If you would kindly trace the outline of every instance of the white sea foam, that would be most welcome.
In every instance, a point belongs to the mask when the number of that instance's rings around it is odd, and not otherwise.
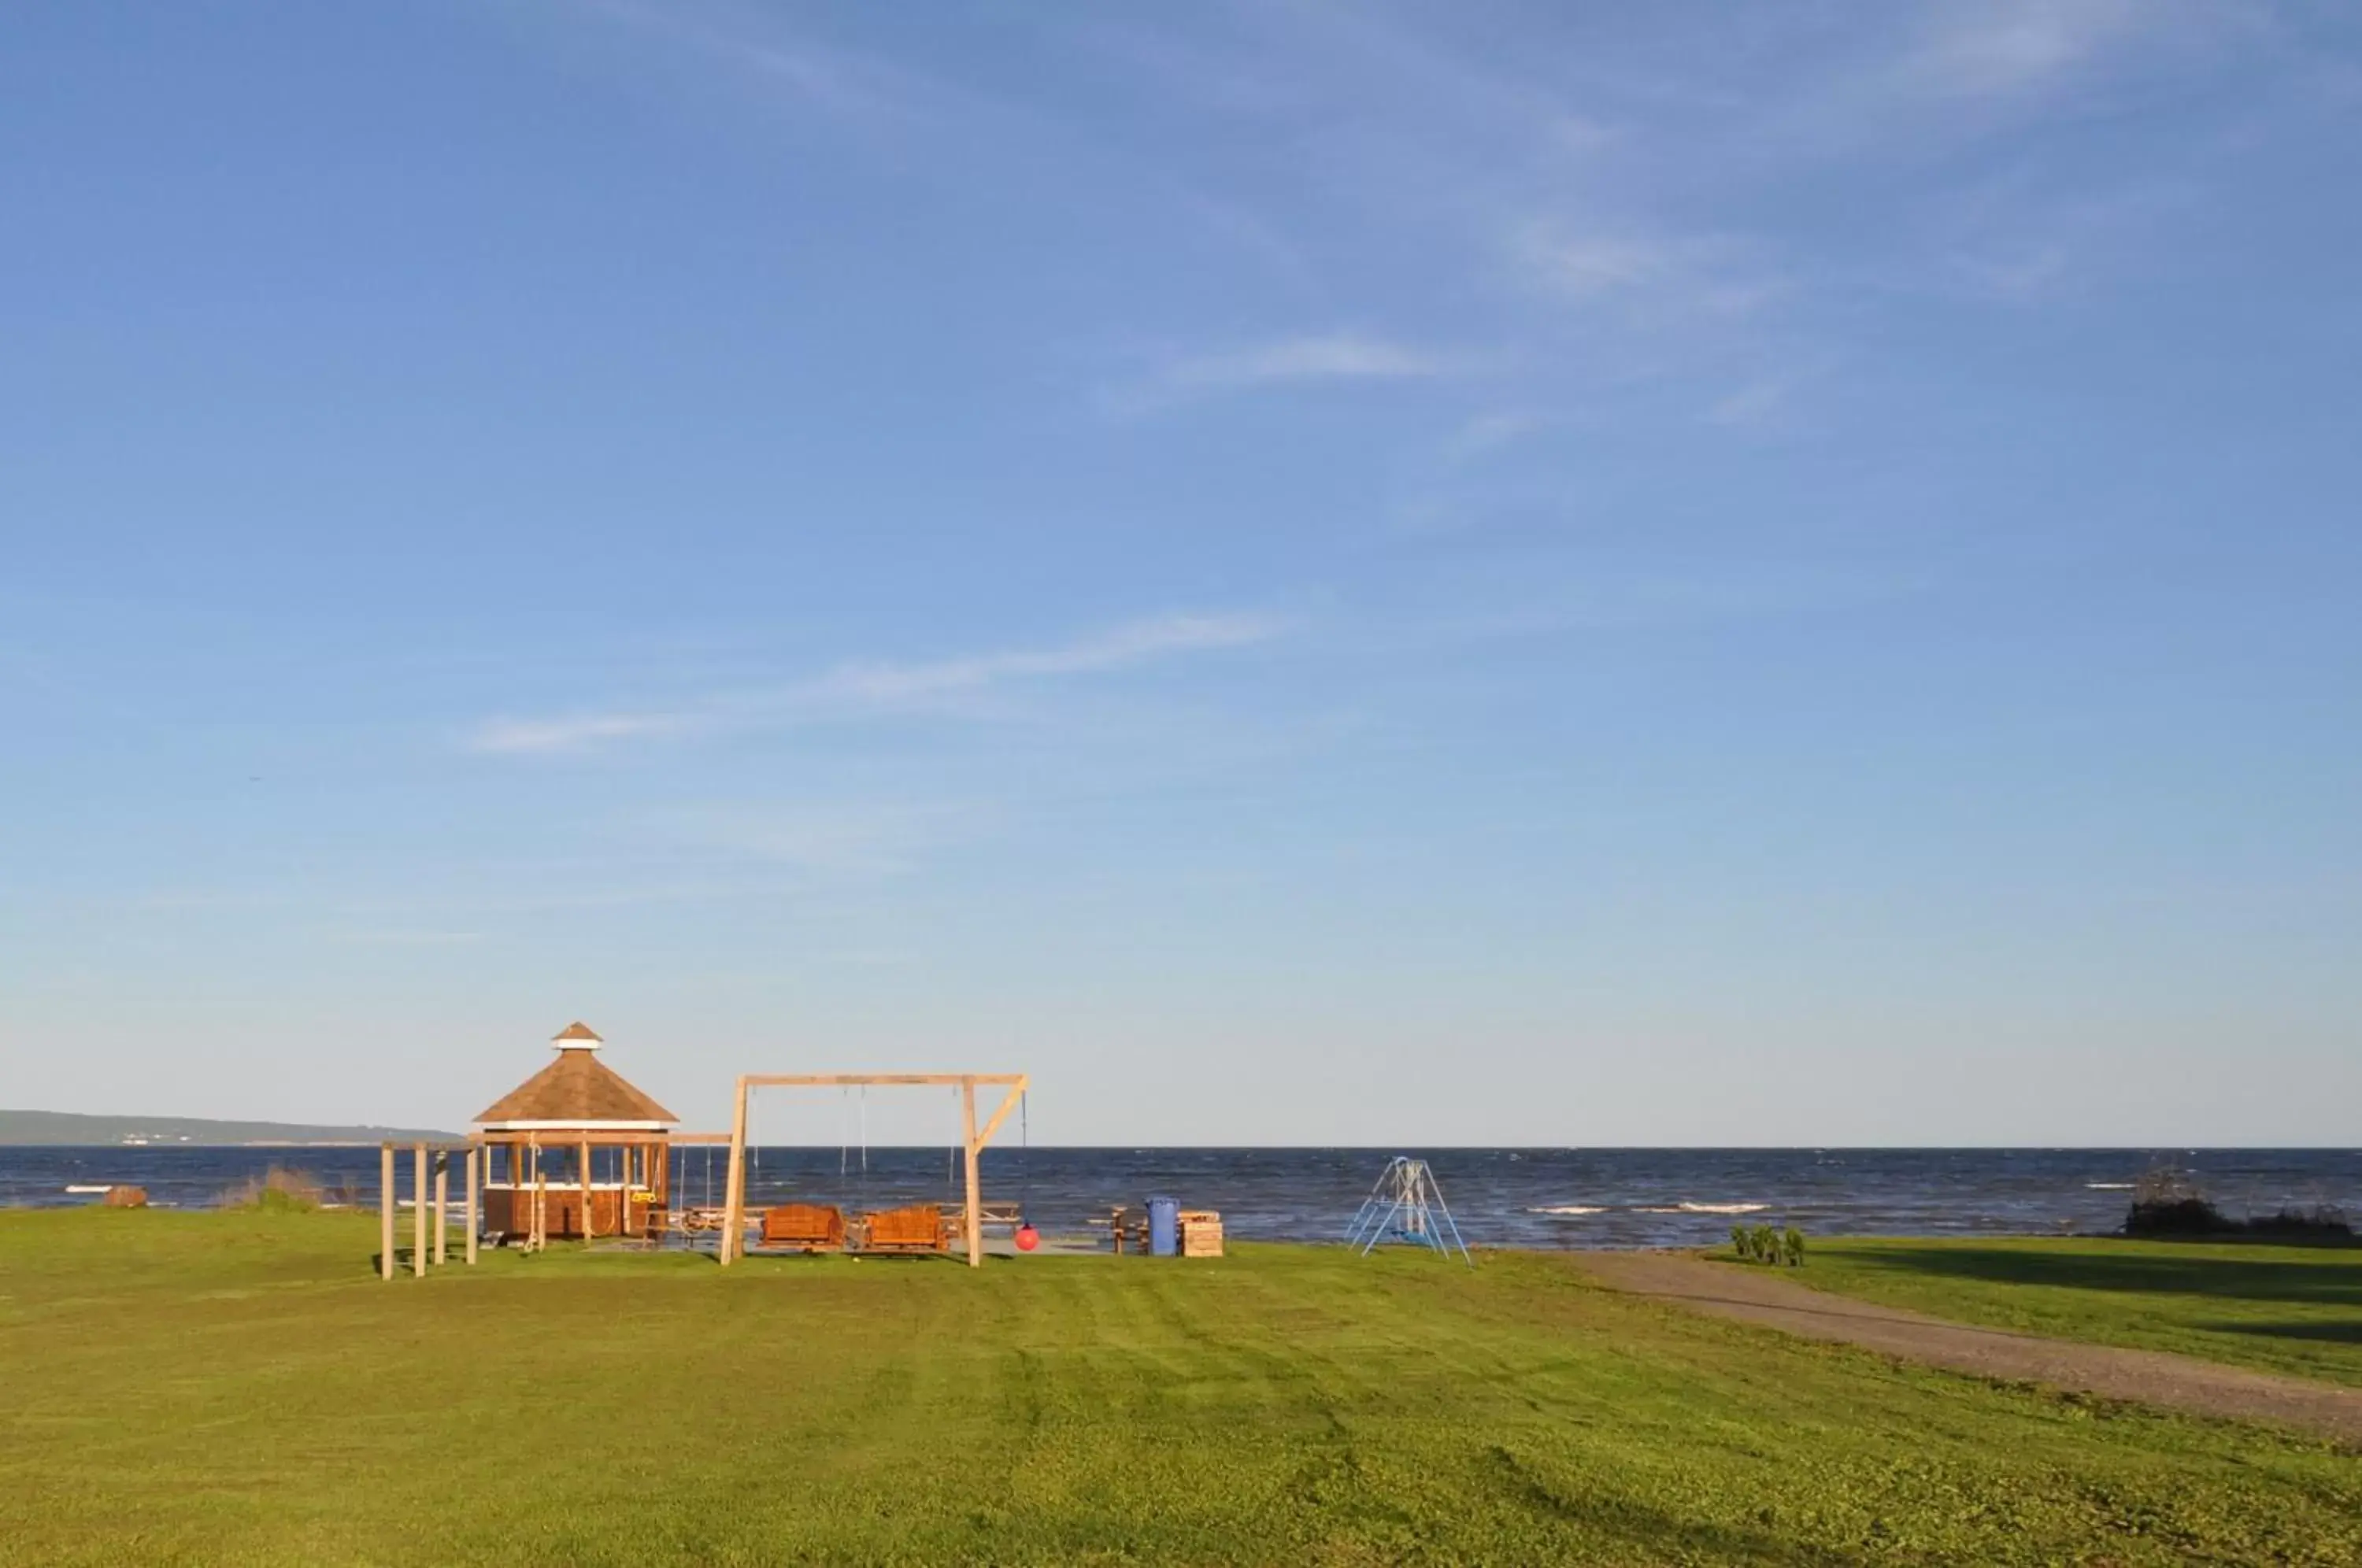
[[[2084,1184],[2088,1190],[2133,1190],[2136,1184],[2126,1182],[2093,1182]]]
[[[1563,1216],[1588,1216],[1605,1211],[1601,1207],[1576,1205],[1529,1207],[1527,1211],[1532,1213]]]
[[[1770,1206],[1760,1203],[1734,1203],[1717,1204],[1683,1201],[1669,1211],[1675,1212],[1723,1214],[1741,1214],[1760,1212]]]

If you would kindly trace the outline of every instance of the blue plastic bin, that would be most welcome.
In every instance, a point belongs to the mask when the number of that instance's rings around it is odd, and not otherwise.
[[[1147,1203],[1151,1255],[1162,1257],[1177,1256],[1179,1252],[1178,1201],[1172,1197],[1151,1197]]]

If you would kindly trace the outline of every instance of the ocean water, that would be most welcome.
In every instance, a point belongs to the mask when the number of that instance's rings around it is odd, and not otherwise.
[[[1337,1239],[1393,1153],[1425,1156],[1470,1244],[1541,1248],[1689,1244],[1716,1241],[1735,1223],[1794,1224],[1810,1234],[1991,1235],[2103,1231],[2122,1221],[2135,1180],[2159,1165],[2185,1172],[2231,1215],[2332,1204],[2362,1221],[2362,1150],[1869,1149],[993,1148],[982,1158],[986,1197],[1018,1203],[1045,1231],[1075,1231],[1115,1204],[1138,1204],[1155,1193],[1221,1211],[1232,1237],[1315,1241]],[[62,1205],[97,1201],[66,1189],[120,1182],[144,1186],[156,1204],[204,1208],[275,1164],[294,1166],[373,1207],[380,1163],[375,1147],[231,1148],[0,1146],[0,1205]],[[959,1198],[957,1158],[941,1148],[876,1148],[856,1150],[766,1147],[753,1153],[749,1179],[750,1203],[796,1198],[865,1207]],[[693,1148],[674,1154],[676,1198],[719,1203],[727,1153]]]

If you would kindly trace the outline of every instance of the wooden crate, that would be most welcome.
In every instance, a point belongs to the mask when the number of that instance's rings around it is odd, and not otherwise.
[[[1224,1240],[1222,1225],[1219,1212],[1207,1210],[1191,1210],[1181,1214],[1181,1249],[1183,1257],[1219,1257],[1224,1255]]]

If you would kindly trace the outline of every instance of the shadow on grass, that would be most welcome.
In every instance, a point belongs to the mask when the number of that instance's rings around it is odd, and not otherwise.
[[[2245,1300],[2362,1309],[2362,1257],[2345,1264],[2309,1261],[2313,1249],[2297,1249],[2284,1261],[2162,1255],[2147,1253],[1964,1247],[1896,1247],[1847,1255],[1848,1265],[1889,1273],[2090,1290],[2198,1295]]]
[[[2231,1321],[2202,1322],[2191,1326],[2205,1331],[2308,1341],[2329,1343],[2362,1345],[2362,1318],[2351,1322],[2312,1320],[2277,1322]]]
[[[414,1249],[407,1247],[399,1247],[394,1252],[394,1273],[396,1277],[407,1277],[414,1273],[414,1259],[415,1255]],[[368,1259],[368,1272],[373,1276],[383,1273],[383,1253],[372,1251]]]
[[[1867,1561],[1858,1555],[1795,1540],[1778,1526],[1777,1513],[1768,1508],[1760,1515],[1761,1530],[1720,1524],[1672,1512],[1629,1497],[1572,1492],[1546,1482],[1507,1448],[1495,1443],[1488,1450],[1487,1479],[1499,1499],[1574,1527],[1595,1540],[1629,1547],[1636,1557],[1761,1564],[1766,1568],[1845,1568]]]

